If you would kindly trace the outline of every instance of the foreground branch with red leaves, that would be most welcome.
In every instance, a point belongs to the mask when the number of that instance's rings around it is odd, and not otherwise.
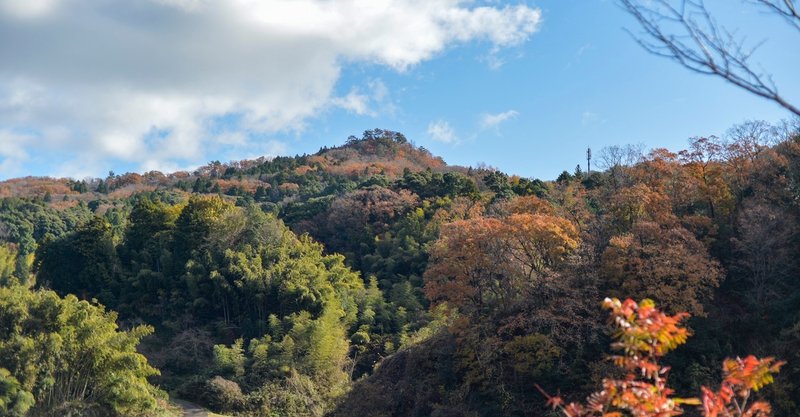
[[[610,357],[614,364],[625,370],[626,376],[623,380],[605,379],[602,384],[602,389],[589,396],[585,403],[565,403],[561,397],[550,395],[537,385],[537,389],[546,397],[548,405],[563,412],[566,417],[622,417],[628,415],[635,417],[671,417],[683,414],[682,405],[692,405],[700,407],[704,417],[767,417],[771,415],[771,405],[762,401],[752,401],[752,393],[773,382],[773,376],[784,363],[771,358],[759,359],[751,355],[745,358],[726,359],[723,364],[724,379],[718,392],[702,386],[702,399],[673,397],[674,391],[667,386],[668,367],[660,365],[659,360],[670,351],[685,343],[690,332],[680,323],[690,315],[683,313],[670,316],[657,309],[654,302],[646,299],[638,303],[630,299],[623,301],[607,298],[602,305],[611,311],[610,321],[614,329],[612,348],[619,353]]]

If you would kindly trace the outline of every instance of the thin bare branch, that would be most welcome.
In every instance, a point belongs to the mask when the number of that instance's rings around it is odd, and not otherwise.
[[[646,50],[655,55],[672,59],[691,71],[703,74],[718,76],[751,93],[774,102],[800,117],[800,108],[786,100],[779,92],[770,75],[756,70],[750,60],[760,43],[752,47],[746,47],[744,38],[728,30],[716,21],[706,7],[702,0],[620,0],[620,4],[639,24],[642,30],[639,35],[631,35]],[[758,4],[783,17],[800,29],[800,18],[795,0],[747,0]]]
[[[774,13],[782,17],[791,25],[796,29],[800,31],[800,4],[793,0],[751,0],[751,2],[763,7],[770,12]]]

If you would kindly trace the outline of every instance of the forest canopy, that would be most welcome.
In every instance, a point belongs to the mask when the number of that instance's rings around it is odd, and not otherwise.
[[[771,403],[775,417],[800,413],[800,374],[795,346],[800,340],[800,272],[793,254],[800,250],[800,138],[797,126],[747,122],[732,128],[724,137],[695,137],[680,151],[621,146],[596,152],[603,159],[602,170],[565,172],[553,181],[517,177],[493,169],[450,166],[396,132],[375,130],[314,154],[223,164],[216,161],[189,174],[126,174],[83,180],[28,179],[22,189],[14,181],[0,184],[14,195],[0,200],[0,330],[0,407],[12,415],[169,415],[166,397],[186,399],[227,415],[396,416],[518,416],[549,412],[534,384],[578,402],[616,372],[605,358],[609,337],[600,303],[606,297],[651,299],[666,316],[692,314],[682,325],[693,335],[682,348],[658,358],[670,371],[671,388],[681,397],[718,383],[725,358],[774,357],[789,362],[760,393]]]

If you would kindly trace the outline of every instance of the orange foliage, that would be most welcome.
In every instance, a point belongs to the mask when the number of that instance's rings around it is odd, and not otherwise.
[[[216,182],[219,186],[223,193],[233,187],[241,187],[247,192],[252,194],[256,191],[259,186],[263,186],[266,184],[253,178],[244,178],[240,180],[236,179],[231,179],[227,180],[223,179],[218,179]]]
[[[754,392],[774,381],[773,374],[777,373],[785,362],[779,362],[772,358],[759,359],[751,355],[745,358],[727,359],[723,362],[724,379],[719,391],[715,392],[702,386],[702,399],[704,416],[708,417],[729,416],[756,417],[766,417],[770,415],[772,409],[768,403],[761,401],[754,402],[746,409],[742,410],[742,404],[746,404],[752,390]]]
[[[373,175],[385,173],[385,169],[370,162],[347,161],[345,164],[329,165],[327,169],[329,173],[336,175],[347,175],[352,176],[369,175]],[[392,170],[393,175],[400,175],[396,170]],[[398,172],[402,172],[401,168]]]
[[[652,190],[663,193],[668,196],[674,208],[687,207],[691,204],[693,197],[691,191],[694,187],[689,185],[695,182],[688,174],[678,158],[678,154],[669,151],[663,148],[651,150],[642,162],[633,167],[632,172],[634,177]]]
[[[481,201],[477,201],[467,197],[460,196],[453,199],[449,207],[438,208],[432,216],[432,221],[441,224],[447,223],[458,220],[464,220],[476,218],[483,216],[485,212],[485,207]]]
[[[359,140],[351,144],[342,147],[330,149],[318,156],[314,156],[309,159],[309,165],[315,164],[332,174],[353,176],[383,174],[393,178],[402,175],[404,170],[421,171],[426,169],[441,170],[447,166],[441,158],[435,157],[423,148],[414,148],[411,144],[389,143],[383,140]]]
[[[536,214],[514,214],[505,219],[502,238],[505,240],[510,258],[517,262],[511,262],[509,266],[518,266],[519,270],[514,272],[520,273],[530,279],[535,274],[545,274],[548,269],[559,265],[569,253],[573,252],[579,245],[578,232],[574,225],[565,219],[553,216]]]
[[[140,184],[144,181],[144,177],[137,173],[127,173],[122,175],[108,181],[111,188],[122,188],[129,185],[136,185]]]
[[[552,199],[559,215],[568,219],[582,230],[587,226],[595,216],[590,209],[588,203],[588,195],[585,188],[577,182],[563,182],[556,185],[552,193]]]
[[[114,199],[120,199],[129,197],[135,193],[144,192],[155,191],[158,187],[155,185],[146,185],[139,183],[132,183],[122,187],[118,188],[109,193],[107,197]]]
[[[613,348],[620,353],[611,357],[614,364],[626,372],[624,379],[605,379],[602,383],[603,389],[589,396],[585,403],[565,403],[560,396],[551,396],[537,386],[553,409],[559,409],[566,417],[621,417],[627,413],[635,417],[671,417],[683,414],[682,405],[700,405],[704,417],[769,417],[770,405],[760,400],[747,405],[751,393],[772,382],[774,374],[778,372],[784,362],[777,362],[772,358],[759,359],[753,356],[742,359],[728,359],[723,362],[724,380],[718,393],[702,386],[702,399],[673,397],[674,390],[667,386],[668,367],[662,366],[659,362],[664,355],[686,342],[690,332],[680,324],[689,314],[681,313],[670,316],[657,309],[651,300],[644,300],[638,304],[630,299],[623,301],[607,298],[602,305],[611,311],[610,323],[615,328]]]
[[[6,180],[0,183],[0,197],[40,198],[49,193],[54,197],[75,193],[69,187],[67,183],[68,179],[58,179],[47,177],[24,177]]]
[[[529,196],[523,196],[512,199],[506,203],[508,212],[512,214],[521,214],[525,213],[555,215],[555,209],[551,203],[533,195]]]
[[[504,307],[526,292],[537,280],[549,274],[550,270],[559,266],[579,245],[577,229],[567,219],[539,214],[515,214],[505,218],[479,218],[457,221],[443,226],[438,240],[432,246],[429,267],[425,273],[425,293],[433,303],[445,301],[468,311],[480,311],[489,306],[499,305]]]
[[[609,212],[613,223],[621,233],[631,229],[634,224],[641,220],[653,221],[660,224],[668,224],[673,223],[677,220],[671,211],[669,199],[666,195],[643,184],[638,184],[620,190],[611,197]]]
[[[283,183],[278,186],[278,189],[284,192],[297,192],[300,188],[298,184],[289,182],[285,183]]]
[[[295,169],[295,174],[300,175],[304,175],[310,171],[314,170],[315,169],[310,166],[306,165],[302,165],[304,166],[300,166]]]
[[[458,307],[474,307],[480,310],[491,297],[501,295],[500,281],[493,279],[501,274],[505,261],[503,257],[504,248],[498,237],[504,224],[496,218],[477,218],[479,219],[457,221],[443,226],[438,239],[431,249],[431,257],[428,268],[425,273],[425,294],[433,302],[447,301]]]
[[[702,302],[710,298],[713,288],[718,286],[723,276],[723,272],[718,262],[711,257],[703,244],[696,239],[689,231],[679,226],[665,228],[651,222],[638,222],[630,233],[613,237],[603,255],[601,272],[611,287],[620,293],[627,294],[642,298],[648,297],[666,305],[673,311],[688,311],[696,315],[703,315]]]
[[[67,201],[59,200],[54,201],[49,204],[50,207],[56,210],[63,210],[74,207],[78,205],[78,200],[74,200],[72,199]]]
[[[695,188],[698,200],[705,201],[708,207],[710,217],[715,218],[719,215],[726,215],[731,211],[732,195],[729,187],[725,180],[723,163],[724,147],[716,136],[693,138],[690,142],[690,148],[679,153],[681,159],[684,163],[685,170],[694,181],[690,184]]]
[[[327,158],[321,155],[313,155],[308,157],[308,164],[311,166],[322,166],[324,169],[324,165],[327,164],[328,160]]]
[[[653,188],[666,188],[666,181],[670,180],[680,168],[680,163],[678,159],[678,154],[672,152],[664,148],[657,148],[652,150],[645,156],[641,162],[633,167],[634,176],[640,181]]]
[[[166,176],[166,175],[159,171],[150,171],[143,174],[143,181],[149,184],[165,185],[169,183],[170,178]]]

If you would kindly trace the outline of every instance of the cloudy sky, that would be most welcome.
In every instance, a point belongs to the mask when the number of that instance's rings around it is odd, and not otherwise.
[[[86,177],[131,171],[191,169],[212,160],[226,161],[282,154],[313,153],[322,146],[342,144],[347,137],[375,127],[398,131],[452,163],[467,165],[485,163],[512,173],[549,179],[581,162],[585,148],[628,143],[681,148],[689,136],[721,134],[731,125],[751,118],[778,121],[789,113],[714,79],[694,74],[642,51],[623,29],[636,27],[613,0],[472,1],[468,0],[0,0],[0,179],[26,175]],[[776,20],[738,2],[710,1],[720,19],[763,43],[756,56],[788,98],[800,101],[798,35]]]

